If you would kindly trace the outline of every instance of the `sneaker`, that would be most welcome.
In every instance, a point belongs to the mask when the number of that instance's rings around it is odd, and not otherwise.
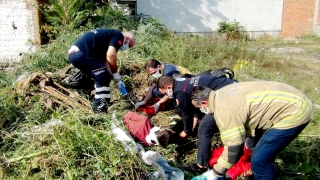
[[[94,113],[99,114],[103,113],[107,113],[108,102],[104,99],[101,99],[98,103],[94,102],[92,106],[92,109]]]
[[[186,164],[181,166],[182,169],[189,172],[193,173],[197,173],[201,174],[207,171],[209,169],[207,168],[202,168],[200,167],[195,163],[191,164]]]

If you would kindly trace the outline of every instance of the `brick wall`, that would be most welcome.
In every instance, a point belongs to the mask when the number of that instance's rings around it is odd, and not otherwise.
[[[38,11],[31,5],[37,1],[35,0],[0,0],[0,62],[15,61],[19,61],[23,54],[33,52],[36,50],[37,45],[39,45],[41,41],[39,31],[39,22]]]
[[[284,0],[284,7],[282,21],[282,29],[280,33],[280,37],[283,38],[295,38],[300,36],[304,34],[308,34],[312,33],[313,28],[314,18],[318,16],[314,14],[317,0]]]

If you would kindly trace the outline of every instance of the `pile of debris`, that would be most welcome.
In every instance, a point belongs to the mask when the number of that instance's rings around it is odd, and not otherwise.
[[[25,94],[26,97],[31,97],[36,95],[40,95],[42,100],[44,101],[47,108],[52,108],[56,105],[61,106],[72,108],[76,108],[84,112],[89,112],[91,108],[90,102],[86,99],[79,95],[78,92],[73,92],[60,84],[54,80],[54,77],[52,73],[48,73],[44,74],[35,72],[31,74],[20,77],[17,82],[17,88],[20,93]]]

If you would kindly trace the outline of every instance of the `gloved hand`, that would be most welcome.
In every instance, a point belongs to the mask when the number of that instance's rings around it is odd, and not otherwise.
[[[118,73],[114,73],[113,76],[114,81],[117,82],[117,85],[120,80],[121,82],[121,77],[119,73],[117,72]]]
[[[221,177],[223,176],[220,176],[214,173],[213,170],[209,170],[207,171],[201,175],[199,176],[193,177],[192,180],[217,180]]]
[[[159,110],[160,106],[160,104],[159,103],[155,103],[155,104],[150,107],[153,107],[155,111],[156,114]]]
[[[135,109],[136,109],[141,106],[145,105],[147,103],[145,101],[141,101],[135,104]]]

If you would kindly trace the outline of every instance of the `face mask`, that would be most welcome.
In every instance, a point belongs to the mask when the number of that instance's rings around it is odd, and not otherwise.
[[[158,69],[156,73],[152,74],[153,77],[157,79],[160,78],[162,74],[160,73],[160,69]]]
[[[207,106],[205,111],[205,109],[204,109],[202,105],[201,104],[201,108],[200,111],[205,114],[209,114],[209,108]]]
[[[173,92],[171,90],[171,93],[169,89],[167,89],[167,95],[169,99],[172,99],[173,97]]]
[[[121,50],[125,50],[129,49],[129,44],[130,40],[128,40],[127,44],[124,44],[123,42],[123,44],[120,48]]]

